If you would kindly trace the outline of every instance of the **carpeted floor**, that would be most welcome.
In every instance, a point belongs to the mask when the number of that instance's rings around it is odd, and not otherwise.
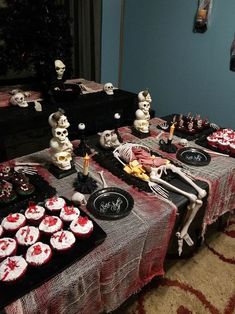
[[[216,232],[206,240],[204,244],[194,256],[189,259],[185,259],[179,260],[172,265],[167,265],[168,269],[164,277],[159,279],[155,279],[149,284],[141,290],[139,294],[133,296],[117,310],[113,313],[118,314],[183,314],[231,314],[235,313],[235,217],[233,215],[228,226],[224,232]]]

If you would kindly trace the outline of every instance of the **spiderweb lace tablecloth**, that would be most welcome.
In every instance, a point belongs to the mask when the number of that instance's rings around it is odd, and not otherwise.
[[[109,186],[121,187],[132,195],[135,201],[134,208],[128,216],[116,221],[106,221],[95,219],[107,234],[105,241],[91,252],[62,272],[5,308],[5,312],[11,314],[30,313],[71,313],[94,314],[113,311],[130,296],[151,280],[154,276],[164,274],[163,265],[169,241],[176,217],[176,207],[171,202],[154,197],[147,193],[139,191],[120,180],[109,172],[105,171],[105,178]],[[76,177],[76,173],[68,177],[58,180],[43,169],[40,174],[49,180],[50,184],[56,187],[59,195],[64,196],[70,199],[74,191],[71,183]],[[48,150],[22,157],[20,161],[43,161],[48,160]],[[91,161],[90,174],[96,179],[101,188],[101,182],[97,172],[102,169],[97,163]],[[83,162],[77,156],[77,161]]]

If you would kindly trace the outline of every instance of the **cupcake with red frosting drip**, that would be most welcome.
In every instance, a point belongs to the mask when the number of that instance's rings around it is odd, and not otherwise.
[[[72,206],[74,205],[68,206],[69,205],[64,205],[64,206],[61,211],[60,214],[60,218],[65,222],[70,222],[79,217],[80,215],[80,210],[76,207]]]
[[[71,232],[67,230],[60,230],[52,235],[50,241],[50,243],[53,249],[54,249],[61,252],[66,251],[71,248],[74,244],[76,240],[74,234]]]
[[[17,248],[17,244],[15,240],[15,239],[9,237],[5,237],[0,239],[0,260],[1,260],[12,255],[15,255]]]
[[[0,237],[3,235],[4,231],[2,226],[0,224]]]
[[[8,283],[12,283],[21,278],[25,274],[28,265],[25,259],[21,256],[10,256],[12,257],[8,257],[1,262],[0,267],[0,282]]]
[[[79,217],[72,221],[70,225],[70,229],[74,234],[77,237],[89,237],[93,230],[93,223],[87,216],[85,217],[79,216]]]
[[[26,260],[29,265],[34,266],[40,266],[44,265],[50,261],[52,256],[52,250],[49,245],[41,242],[36,242],[36,243],[29,247],[26,253]]]
[[[39,226],[39,230],[45,233],[46,234],[51,234],[56,232],[62,229],[63,225],[62,221],[59,217],[55,216],[46,216],[41,222]]]
[[[66,203],[65,201],[62,197],[56,196],[54,196],[50,198],[45,202],[45,206],[49,211],[54,212],[60,211]]]
[[[39,229],[33,226],[23,226],[25,227],[21,227],[16,233],[15,237],[17,241],[18,244],[24,246],[29,246],[33,244],[39,240],[40,234]]]
[[[30,204],[28,208],[27,208],[25,212],[25,216],[28,221],[33,224],[39,224],[44,217],[45,215],[45,208],[42,206],[34,204]]]
[[[26,224],[26,219],[24,215],[20,213],[12,213],[10,214],[4,218],[1,224],[4,230],[10,232],[15,232],[20,228]]]

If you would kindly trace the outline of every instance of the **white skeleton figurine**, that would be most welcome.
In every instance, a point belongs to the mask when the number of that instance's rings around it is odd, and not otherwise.
[[[168,191],[164,188],[167,188],[175,192],[183,195],[189,199],[188,211],[182,228],[179,232],[175,233],[178,238],[178,251],[180,256],[182,252],[183,242],[184,239],[188,245],[192,246],[193,242],[188,233],[188,230],[194,218],[198,211],[201,207],[203,203],[202,199],[207,195],[206,191],[198,186],[181,168],[177,167],[170,163],[166,163],[164,159],[160,157],[153,158],[150,154],[148,158],[148,153],[150,153],[149,148],[143,145],[133,144],[129,143],[125,143],[116,148],[113,153],[116,158],[125,166],[125,163],[129,163],[133,158],[133,149],[136,149],[134,155],[137,156],[138,150],[140,151],[140,156],[144,156],[138,160],[143,165],[148,165],[148,169],[150,169],[148,179],[147,179],[150,189],[156,194],[158,194],[164,197],[168,197]],[[177,174],[195,189],[197,193],[197,195],[190,193],[184,191],[178,188],[166,181],[161,178],[162,174],[167,172],[167,170],[171,170],[172,172]]]
[[[120,145],[117,134],[116,134],[115,130],[106,130],[101,133],[97,133],[100,135],[100,141],[99,139],[100,144],[102,147],[107,149],[114,148]]]
[[[114,93],[114,87],[112,83],[111,82],[107,82],[109,83],[104,84],[104,88],[103,88],[106,94],[109,95],[113,95]]]
[[[55,69],[57,74],[57,78],[58,80],[62,80],[66,67],[64,63],[60,60],[56,60],[54,61]]]
[[[50,141],[50,146],[52,150],[52,152],[59,152],[64,151],[72,153],[73,147],[73,146],[69,139],[68,138],[68,133],[67,129],[59,127],[55,127],[57,128],[52,128],[52,131],[53,137]]]

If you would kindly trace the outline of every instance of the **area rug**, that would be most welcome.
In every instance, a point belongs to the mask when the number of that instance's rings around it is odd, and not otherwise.
[[[181,259],[171,265],[166,265],[168,269],[164,277],[155,279],[137,294],[132,297],[118,309],[113,313],[118,314],[169,314],[173,313],[180,314],[231,314],[235,313],[235,216],[232,216],[226,229],[222,232],[217,232],[208,238],[196,254],[189,259]]]

